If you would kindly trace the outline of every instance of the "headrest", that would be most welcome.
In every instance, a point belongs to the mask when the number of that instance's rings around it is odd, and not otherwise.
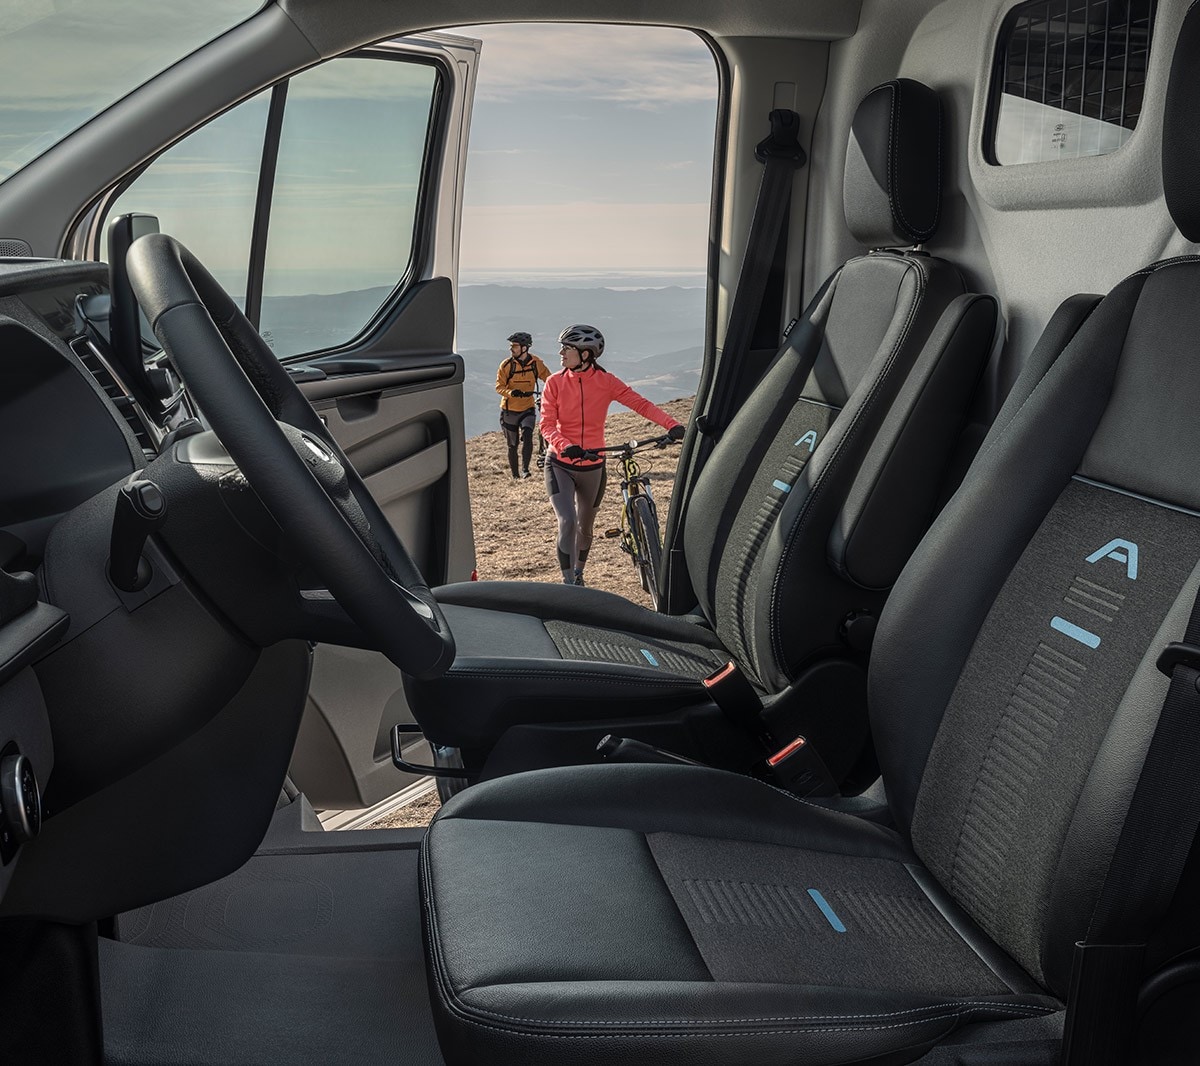
[[[905,246],[927,242],[937,229],[941,198],[942,134],[940,101],[934,90],[914,80],[896,79],[873,89],[863,100],[854,117],[849,138],[844,181],[845,218],[855,238],[870,248]]]
[[[1200,160],[1200,125],[1197,121],[1200,104],[1200,8],[1193,3],[1186,16],[1176,44],[1165,103],[1162,156],[1163,181],[1167,208],[1180,232],[1189,242],[1200,242],[1200,186],[1196,181]]]

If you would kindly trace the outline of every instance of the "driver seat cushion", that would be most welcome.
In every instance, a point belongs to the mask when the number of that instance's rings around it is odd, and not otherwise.
[[[696,616],[665,616],[601,590],[535,582],[471,582],[440,587],[435,593],[456,638],[457,655],[450,669],[440,679],[420,680],[404,675],[411,707],[453,707],[453,714],[420,716],[426,734],[432,741],[457,746],[490,748],[510,725],[610,718],[617,703],[623,715],[656,714],[707,700],[700,681],[730,660],[716,635]]]
[[[836,1063],[865,1061],[890,1050],[933,1042],[964,1021],[1030,1016],[1059,1009],[938,891],[899,836],[884,827],[803,803],[759,781],[701,767],[631,765],[543,770],[487,783],[463,792],[442,809],[424,844],[421,873],[433,1003],[447,1060],[500,1063],[623,1061],[686,1062],[726,1061],[735,1044],[738,1061]]]

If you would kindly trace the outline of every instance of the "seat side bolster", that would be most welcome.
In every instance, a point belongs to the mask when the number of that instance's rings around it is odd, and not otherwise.
[[[882,590],[891,586],[935,515],[949,460],[965,422],[970,400],[991,351],[998,317],[998,303],[989,295],[965,294],[953,300],[923,348],[863,461],[837,521],[832,525],[828,558],[833,569],[847,580],[869,589]]]

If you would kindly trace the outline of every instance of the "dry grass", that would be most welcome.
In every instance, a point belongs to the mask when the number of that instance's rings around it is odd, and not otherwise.
[[[503,434],[497,430],[468,440],[467,461],[479,580],[562,581],[555,550],[556,522],[540,471],[527,480],[513,481],[509,470]],[[596,533],[586,570],[588,585],[616,593],[646,606],[650,605],[630,558],[620,548],[620,540],[603,538],[603,531],[620,525],[619,468],[614,460],[609,463],[608,488],[596,522]],[[649,474],[661,521],[665,524],[679,453],[678,445],[660,451],[652,450],[638,458],[643,471]],[[622,410],[611,414],[606,424],[606,439],[610,445],[659,434],[658,427],[633,413]],[[685,425],[690,415],[692,398],[668,401],[662,408]]]
[[[543,477],[537,472],[528,480],[514,481],[510,474],[503,434],[498,430],[467,440],[468,483],[471,499],[478,574],[480,580],[562,581],[555,550],[556,520],[548,500]],[[630,558],[620,548],[620,539],[604,539],[603,530],[618,527],[620,519],[619,466],[610,461],[608,488],[596,522],[596,535],[585,572],[588,585],[618,594],[649,607],[650,603]],[[649,474],[661,522],[665,525],[680,448],[676,446],[648,452],[639,461],[643,471]],[[391,828],[427,825],[440,807],[436,790],[366,827]],[[611,414],[605,426],[608,445],[659,434],[657,427],[634,413],[622,410]],[[674,400],[660,406],[680,422],[687,423],[694,399]]]

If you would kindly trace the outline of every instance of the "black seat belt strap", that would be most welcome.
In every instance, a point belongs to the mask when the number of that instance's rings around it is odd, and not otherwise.
[[[728,423],[732,401],[729,385],[750,346],[791,195],[793,175],[808,159],[799,142],[799,116],[794,110],[778,109],[770,113],[771,134],[756,146],[756,158],[765,166],[724,340],[721,359],[711,393],[713,403],[703,417],[704,435],[714,442]]]
[[[1183,642],[1170,644],[1158,658],[1158,668],[1172,679],[1085,940],[1076,945],[1063,1046],[1062,1066],[1113,1066],[1130,1062],[1146,944],[1168,911],[1200,827],[1200,790],[1196,786],[1196,771],[1200,764],[1200,593],[1190,615]]]

